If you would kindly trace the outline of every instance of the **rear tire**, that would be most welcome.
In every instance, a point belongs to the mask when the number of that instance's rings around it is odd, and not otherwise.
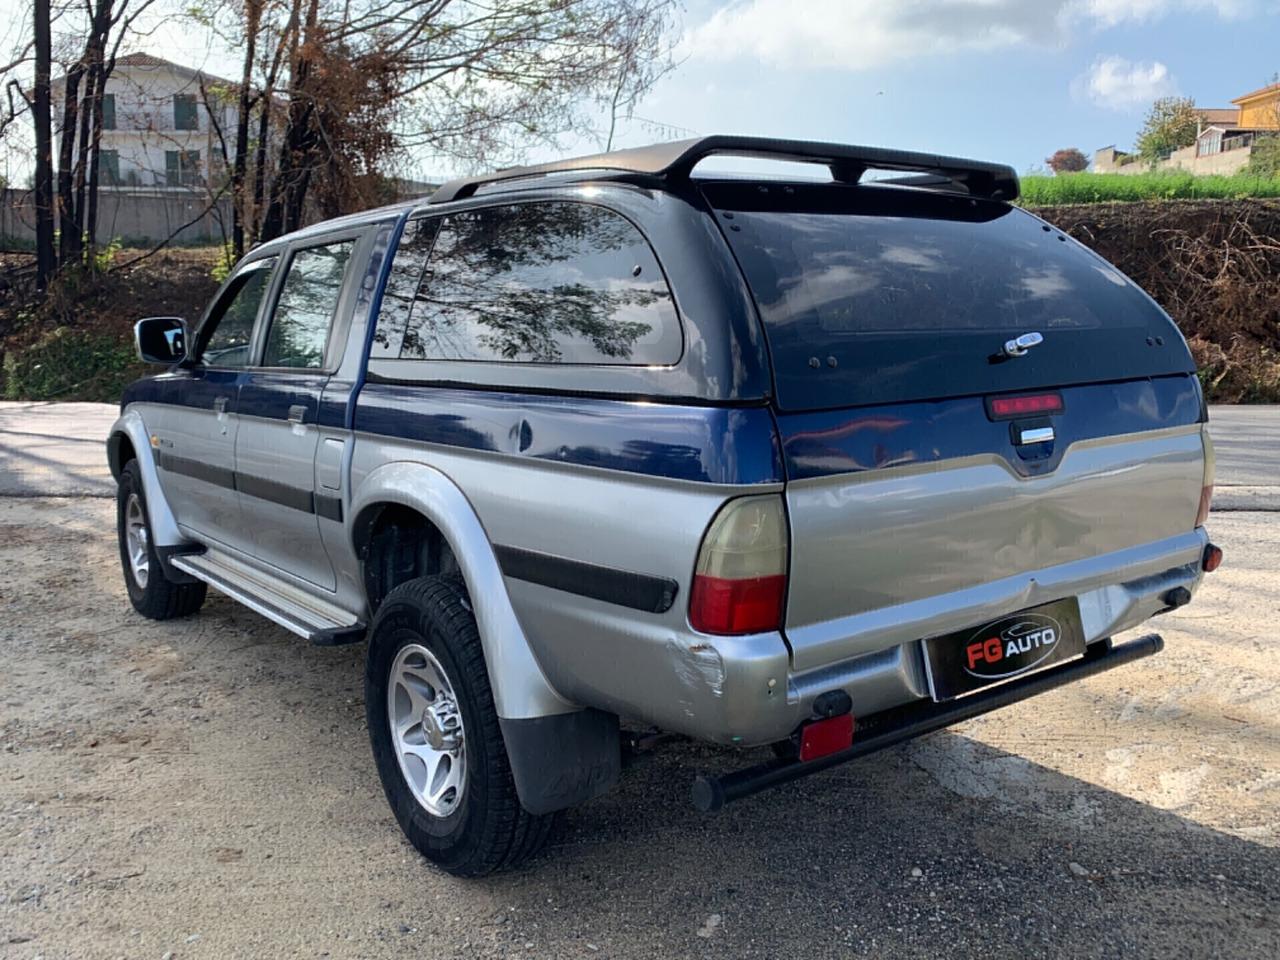
[[[134,609],[149,619],[164,620],[187,616],[198,612],[205,599],[208,586],[204,583],[175,583],[166,578],[163,566],[154,546],[140,470],[136,460],[130,460],[120,472],[117,493],[117,527],[120,555],[127,592]]]
[[[452,875],[466,877],[483,875],[524,862],[546,843],[555,817],[530,815],[519,802],[495,707],[478,630],[461,583],[455,578],[428,576],[402,583],[387,594],[371,626],[365,681],[366,716],[375,762],[388,801],[406,837],[423,856]]]

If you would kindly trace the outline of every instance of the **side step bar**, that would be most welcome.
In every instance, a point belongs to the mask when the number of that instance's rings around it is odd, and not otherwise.
[[[365,635],[367,625],[335,605],[308,595],[302,590],[272,578],[267,574],[242,562],[211,549],[204,553],[179,554],[169,557],[169,563],[176,569],[209,585],[292,632],[316,644],[325,646],[359,642]]]
[[[852,747],[811,761],[775,760],[719,776],[704,774],[695,778],[692,791],[694,807],[704,812],[717,812],[727,803],[824,770],[1099,673],[1160,653],[1165,643],[1159,635],[1151,634],[1124,644],[1102,648],[1096,653],[1090,651],[1082,658],[1042,672],[946,702],[925,701],[858,719]]]

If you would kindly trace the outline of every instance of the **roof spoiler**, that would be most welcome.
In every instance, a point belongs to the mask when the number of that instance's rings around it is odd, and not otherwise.
[[[983,198],[1013,202],[1019,195],[1019,181],[1015,171],[1006,165],[931,154],[834,143],[722,135],[715,135],[575,158],[539,165],[510,168],[479,176],[453,180],[438,188],[428,203],[437,204],[470,197],[481,187],[564,172],[583,171],[629,174],[662,181],[687,180],[696,164],[713,155],[724,155],[825,164],[836,182],[856,183],[869,168],[922,175],[897,181],[919,187],[952,190]]]

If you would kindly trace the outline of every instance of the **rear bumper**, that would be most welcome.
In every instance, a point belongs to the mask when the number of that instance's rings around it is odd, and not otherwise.
[[[1082,658],[945,703],[921,702],[882,712],[859,721],[852,745],[843,750],[809,762],[779,759],[722,776],[701,775],[695,780],[693,791],[694,805],[705,812],[717,811],[727,803],[860,757],[1026,699],[1058,687],[1158,653],[1163,647],[1162,637],[1153,634],[1109,649],[1101,645]]]
[[[777,649],[768,637],[740,638],[703,637],[697,647],[703,660],[716,662],[715,683],[680,683],[680,714],[667,716],[652,706],[642,714],[668,729],[721,743],[759,744],[782,740],[812,716],[813,699],[827,691],[844,690],[851,696],[854,716],[863,717],[929,697],[920,638],[952,632],[1063,597],[1078,596],[1086,639],[1091,643],[1139,625],[1168,606],[1163,595],[1180,586],[1194,593],[1202,578],[1201,558],[1208,539],[1203,527],[1172,538],[988,583],[963,590],[785,632],[791,653],[783,687],[779,657],[761,655],[764,649]],[[627,677],[630,688],[653,691],[665,685],[661,677]],[[797,671],[795,663],[817,664]]]

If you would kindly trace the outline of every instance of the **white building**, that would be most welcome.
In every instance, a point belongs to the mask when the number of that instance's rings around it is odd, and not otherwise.
[[[217,131],[220,127],[229,159],[233,157],[239,84],[144,53],[119,56],[105,87],[100,160],[100,185],[142,186],[190,190],[218,184],[224,175],[221,141]],[[63,78],[52,83],[55,127],[61,127]],[[56,165],[60,132],[55,132],[54,156]],[[205,104],[213,106],[212,116]]]

